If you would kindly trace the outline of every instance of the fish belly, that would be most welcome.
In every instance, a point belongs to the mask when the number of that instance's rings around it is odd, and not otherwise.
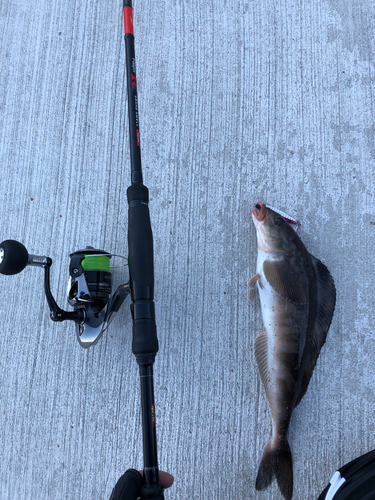
[[[258,284],[263,321],[267,337],[267,380],[268,386],[266,390],[269,401],[273,422],[274,434],[286,434],[291,414],[293,410],[292,403],[297,381],[300,346],[300,339],[298,323],[298,312],[295,305],[289,303],[279,296],[267,281],[263,272],[263,263],[266,257],[259,253],[257,271],[261,277]],[[270,261],[272,257],[267,253],[266,259]]]

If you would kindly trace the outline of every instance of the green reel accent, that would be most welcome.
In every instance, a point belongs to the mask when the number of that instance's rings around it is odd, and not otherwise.
[[[85,257],[82,261],[81,264],[83,269],[86,270],[90,270],[105,271],[110,272],[109,261],[110,263],[110,256],[102,255],[85,255]]]

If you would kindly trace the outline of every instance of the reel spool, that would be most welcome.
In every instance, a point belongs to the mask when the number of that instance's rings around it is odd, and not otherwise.
[[[52,264],[52,259],[45,256],[38,256],[29,254],[23,244],[13,240],[6,240],[0,244],[0,274],[11,275],[19,273],[28,265],[42,267],[45,271],[44,285],[46,297],[50,310],[51,320],[58,322],[66,320],[71,320],[75,322],[78,341],[82,347],[86,348],[96,343],[115,316],[130,291],[128,283],[118,287],[114,294],[112,294],[112,274],[110,270],[110,260],[114,255],[107,252],[89,247],[83,250],[79,250],[70,254],[68,293],[68,301],[73,307],[74,311],[65,311],[58,307],[50,288],[50,268]]]

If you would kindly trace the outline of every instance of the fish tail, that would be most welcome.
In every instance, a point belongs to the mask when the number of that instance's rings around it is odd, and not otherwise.
[[[279,440],[271,439],[265,447],[259,468],[256,480],[256,490],[260,491],[266,489],[271,483],[275,476],[280,491],[286,500],[291,500],[293,493],[293,468],[291,451],[287,439]]]

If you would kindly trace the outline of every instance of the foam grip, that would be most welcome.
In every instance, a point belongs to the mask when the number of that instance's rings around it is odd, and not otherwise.
[[[27,251],[24,245],[14,240],[6,240],[0,244],[0,273],[4,275],[13,275],[21,272],[27,265],[29,256]]]
[[[127,192],[129,205],[128,228],[129,261],[130,283],[132,303],[131,308],[133,320],[133,352],[136,356],[149,355],[154,357],[158,350],[158,343],[155,319],[154,294],[153,240],[148,203],[148,189],[143,185],[131,185]]]
[[[154,287],[154,281],[153,244],[153,240],[148,203],[148,189],[143,185],[133,185],[128,188],[127,192],[129,205],[128,220],[129,269],[132,280],[141,286],[146,287]],[[147,297],[135,297],[138,298],[149,298]]]

